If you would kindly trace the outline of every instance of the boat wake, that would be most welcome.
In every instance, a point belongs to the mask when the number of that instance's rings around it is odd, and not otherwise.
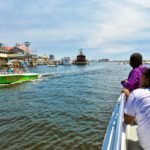
[[[67,70],[59,72],[55,71],[57,72],[53,72],[39,73],[38,75],[38,79],[37,81],[47,80],[49,79],[56,78],[60,78],[68,76],[72,76],[85,75],[93,74],[97,73],[98,68],[91,68],[89,69],[81,69],[83,70],[79,69]]]
[[[50,76],[55,76],[55,74],[53,73],[46,73],[42,74],[39,74],[38,77],[39,78]]]
[[[74,76],[83,74],[87,74],[92,73],[92,74],[96,72],[94,71],[98,71],[96,69],[94,70],[74,70],[62,72],[56,73],[57,72],[53,73],[48,73],[40,74],[39,73],[38,78],[48,77],[49,78],[57,78],[67,76]]]
[[[90,69],[88,70],[80,70],[76,71],[78,70],[67,71],[60,74],[62,76],[71,76],[85,74],[92,74],[96,72],[98,70],[94,69]]]

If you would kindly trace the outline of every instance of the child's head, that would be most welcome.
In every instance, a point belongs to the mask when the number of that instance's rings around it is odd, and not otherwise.
[[[150,68],[146,68],[142,75],[141,83],[141,87],[146,88],[150,88]]]
[[[142,66],[142,55],[139,53],[133,53],[130,57],[130,66],[134,68],[139,67],[141,64]]]

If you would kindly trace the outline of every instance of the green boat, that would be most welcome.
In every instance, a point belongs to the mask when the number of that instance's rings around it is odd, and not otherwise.
[[[13,84],[22,83],[20,82],[30,81],[38,78],[38,74],[34,73],[23,73],[21,74],[4,74],[0,75],[0,85]]]
[[[0,73],[0,86],[14,84],[20,83],[33,80],[37,79],[39,76],[39,74],[37,73],[30,73],[27,67],[23,61],[19,60],[12,60],[8,63],[8,67],[7,71]],[[15,63],[16,64],[19,66],[19,69],[18,68],[16,69],[17,68],[13,69],[12,67]],[[19,62],[19,65],[18,64]]]

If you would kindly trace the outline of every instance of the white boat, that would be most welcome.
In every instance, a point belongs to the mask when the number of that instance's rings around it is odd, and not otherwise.
[[[62,64],[65,65],[71,65],[71,58],[69,57],[64,57],[62,60]]]
[[[49,67],[57,67],[57,65],[46,65]]]
[[[137,126],[138,125],[125,125],[123,121],[124,113],[124,108],[125,96],[123,93],[119,98],[111,117],[105,136],[102,147],[102,150],[142,150],[141,146],[140,148],[138,137],[136,132]]]

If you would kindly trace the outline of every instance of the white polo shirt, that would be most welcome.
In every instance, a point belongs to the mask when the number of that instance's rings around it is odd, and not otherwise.
[[[145,150],[150,150],[150,88],[148,89],[137,89],[132,92],[128,98],[127,102],[125,104],[125,108],[124,110],[125,114],[129,115],[130,116],[134,116],[136,119],[138,126],[137,132],[139,140],[139,141],[141,145],[144,149]]]

